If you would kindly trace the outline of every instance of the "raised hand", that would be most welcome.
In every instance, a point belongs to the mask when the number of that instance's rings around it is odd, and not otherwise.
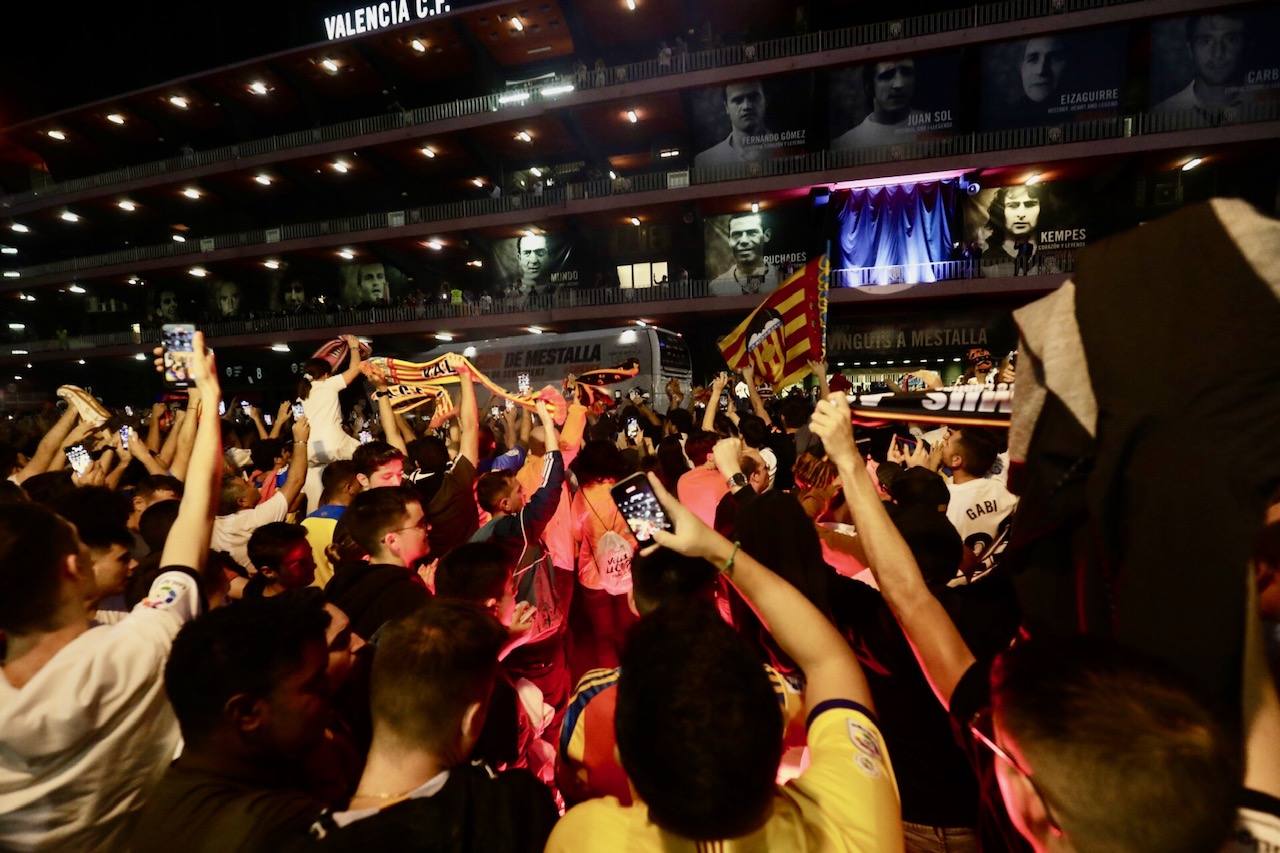
[[[654,544],[645,548],[642,553],[647,555],[661,547],[666,547],[683,555],[705,559],[712,559],[726,540],[700,520],[697,516],[668,492],[654,473],[648,473],[649,481],[667,516],[673,522],[674,532],[658,529],[654,531]]]
[[[854,440],[850,409],[847,401],[843,394],[833,393],[827,399],[818,401],[810,422],[810,428],[822,441],[827,455],[836,466],[855,465],[861,462]]]

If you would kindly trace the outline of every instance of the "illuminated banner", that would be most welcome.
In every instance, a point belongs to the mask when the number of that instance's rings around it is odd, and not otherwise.
[[[829,76],[831,149],[840,150],[906,143],[950,135],[956,128],[956,106],[960,73],[960,53],[952,52],[898,58],[833,70]]]
[[[989,44],[982,47],[982,125],[984,129],[1048,126],[1114,116],[1120,108],[1120,92],[1125,80],[1126,32],[1122,27],[1046,35],[1020,41]]]
[[[579,267],[574,242],[562,235],[545,233],[529,233],[516,238],[494,240],[489,244],[491,283],[494,292],[508,297],[550,293],[563,287],[578,287],[584,277]]]
[[[787,153],[803,151],[809,139],[812,74],[800,73],[783,77],[743,80],[697,90],[690,94],[693,131],[696,151],[694,167],[701,168],[757,162]]]
[[[450,12],[452,5],[467,5],[456,0],[449,2],[442,0],[399,0],[395,2],[381,2],[359,7],[354,10],[324,17],[324,23],[327,39],[334,40],[392,27],[408,22],[430,18]]]
[[[1152,112],[1175,112],[1194,111],[1204,117],[1232,120],[1233,112],[1280,100],[1280,8],[1259,8],[1241,10],[1227,9],[1200,15],[1152,21],[1151,26],[1151,57],[1149,103]]]
[[[986,188],[965,197],[965,243],[971,256],[981,258],[982,275],[988,277],[1011,276],[1024,271],[1028,274],[1052,274],[1070,270],[1068,255],[1085,247],[1097,234],[1091,234],[1085,205],[1070,184],[1041,184],[1028,186],[1021,184],[997,188]]]
[[[808,246],[807,211],[797,206],[791,206],[704,217],[704,261],[706,278],[711,279],[710,292],[716,296],[730,296],[772,292],[794,272],[804,267],[808,260]]]

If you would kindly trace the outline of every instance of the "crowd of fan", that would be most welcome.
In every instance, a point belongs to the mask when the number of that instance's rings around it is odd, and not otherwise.
[[[975,428],[853,430],[845,396],[829,393],[822,364],[813,364],[823,395],[763,401],[747,374],[748,399],[735,400],[726,374],[704,389],[668,384],[669,410],[659,413],[638,389],[612,407],[570,399],[565,411],[477,404],[474,377],[462,366],[454,412],[414,418],[393,412],[386,394],[344,409],[338,392],[362,379],[358,341],[344,370],[313,359],[298,390],[303,417],[286,401],[270,420],[250,407],[238,422],[223,418],[215,359],[197,336],[191,389],[177,409],[159,403],[136,433],[81,389],[59,389],[68,406],[39,436],[9,425],[0,486],[0,848],[20,850],[873,850],[1204,851],[1264,845],[1277,748],[1247,754],[1252,791],[1244,789],[1245,735],[1169,672],[1105,643],[1020,636],[1017,598],[999,558],[1017,505],[1002,479],[1008,461],[999,432]],[[609,489],[643,471],[674,526],[640,548]],[[1258,547],[1258,590],[1266,625],[1280,618],[1278,522],[1273,519]],[[63,448],[80,444],[97,457],[79,472],[67,470]]]

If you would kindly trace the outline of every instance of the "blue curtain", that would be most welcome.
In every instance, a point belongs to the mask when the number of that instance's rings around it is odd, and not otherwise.
[[[951,277],[953,273],[951,219],[958,188],[953,180],[917,184],[891,185],[850,190],[837,214],[838,238],[833,249],[833,286],[926,282]]]

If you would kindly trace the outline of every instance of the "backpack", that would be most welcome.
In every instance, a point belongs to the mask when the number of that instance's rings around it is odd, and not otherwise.
[[[631,567],[634,551],[632,544],[627,539],[612,528],[616,523],[619,512],[615,505],[614,516],[610,525],[605,523],[592,503],[584,494],[583,499],[605,531],[591,546],[592,555],[595,562],[602,589],[612,595],[624,595],[632,588]]]

